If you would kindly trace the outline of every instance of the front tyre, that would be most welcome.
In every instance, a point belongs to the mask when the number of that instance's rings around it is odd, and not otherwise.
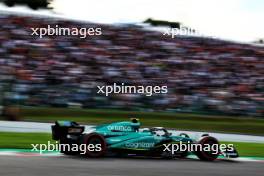
[[[106,147],[106,142],[104,136],[101,135],[97,133],[92,133],[84,136],[83,144],[84,143],[87,147],[87,151],[86,149],[85,155],[88,157],[94,157],[92,158],[103,157],[105,155],[107,146]]]
[[[211,149],[215,149],[215,147],[212,147],[217,145],[217,150],[219,146],[219,143],[217,139],[213,137],[209,136],[205,136],[199,140],[197,144],[202,146],[201,149],[201,150],[195,152],[195,153],[200,160],[207,161],[214,161],[219,155],[219,151],[215,151]],[[208,149],[210,149],[205,151],[206,147]]]

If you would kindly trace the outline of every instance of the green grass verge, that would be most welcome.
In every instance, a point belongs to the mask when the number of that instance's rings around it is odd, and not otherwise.
[[[9,149],[7,148],[14,149],[32,149],[31,143],[32,144],[47,144],[49,140],[50,141],[54,143],[56,143],[55,142],[51,140],[51,134],[43,133],[16,133],[0,132],[0,149]],[[222,142],[220,143],[229,144],[234,144],[234,145],[241,156],[246,157],[264,157],[264,143],[254,143],[234,142]]]
[[[221,143],[228,144],[234,144],[234,145],[238,152],[240,156],[245,157],[264,157],[264,143],[254,143],[238,142],[223,142]]]
[[[48,141],[52,141],[51,136],[51,134],[47,133],[22,133],[4,132],[0,132],[0,148],[20,149],[32,149],[32,145],[30,144],[47,144]]]
[[[217,132],[240,133],[258,135],[264,135],[264,119],[260,119],[245,117],[224,116],[204,115],[197,114],[175,113],[139,112],[126,111],[110,110],[93,110],[81,109],[67,108],[69,109],[61,108],[22,108],[22,119],[30,121],[53,122],[56,120],[70,120],[79,122],[87,124],[99,124],[112,122],[117,121],[122,121],[127,120],[132,117],[139,118],[143,126],[163,126],[168,128],[172,128],[184,130],[191,130],[206,131]]]

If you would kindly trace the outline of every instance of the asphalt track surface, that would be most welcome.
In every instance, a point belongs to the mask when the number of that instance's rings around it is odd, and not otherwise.
[[[248,162],[221,161],[209,162],[204,162],[197,160],[188,159],[174,160],[150,159],[140,158],[112,158],[94,159],[66,156],[42,157],[28,157],[6,156],[0,156],[0,175],[3,176],[73,176],[171,176],[169,175],[178,176],[263,176],[264,170],[264,163]]]

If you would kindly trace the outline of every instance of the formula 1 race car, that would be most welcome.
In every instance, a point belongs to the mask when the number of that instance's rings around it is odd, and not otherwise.
[[[208,161],[212,161],[218,158],[218,156],[222,155],[228,158],[233,158],[238,157],[237,151],[233,148],[222,148],[216,147],[220,145],[217,139],[207,134],[204,135],[198,140],[191,139],[188,135],[183,133],[178,135],[173,135],[164,128],[160,127],[146,128],[140,129],[140,123],[137,119],[133,119],[130,121],[118,122],[109,124],[92,127],[85,131],[85,127],[80,125],[75,122],[67,121],[56,121],[52,128],[52,139],[59,141],[59,144],[78,145],[91,145],[100,146],[100,150],[86,150],[85,155],[89,157],[118,156],[144,156],[151,157],[174,158],[185,158],[191,153],[196,155],[201,160]],[[188,147],[186,147],[180,150],[179,144],[197,145],[208,148],[207,150],[199,149],[193,150]],[[80,151],[70,151],[63,148],[61,152],[68,155],[80,154]]]

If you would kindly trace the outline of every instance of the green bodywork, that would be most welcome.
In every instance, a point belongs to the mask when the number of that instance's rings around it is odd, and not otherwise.
[[[181,143],[193,142],[193,140],[189,138],[180,136],[174,136],[170,134],[166,134],[160,135],[154,133],[150,130],[151,129],[142,131],[143,130],[139,130],[140,126],[140,123],[135,123],[127,121],[123,122],[121,122],[113,123],[105,125],[96,126],[94,132],[98,133],[104,136],[106,140],[109,149],[117,149],[140,150],[149,150],[154,149],[161,146],[165,143],[178,143],[183,142]]]

